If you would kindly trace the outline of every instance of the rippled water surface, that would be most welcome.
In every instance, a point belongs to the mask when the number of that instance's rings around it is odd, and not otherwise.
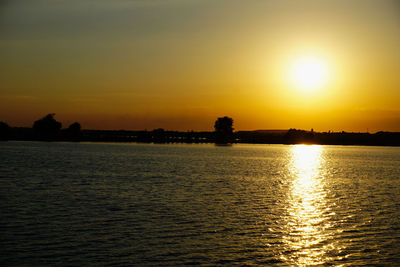
[[[85,265],[112,264],[146,266],[209,265],[275,265],[280,266],[307,265],[397,265],[400,261],[400,148],[368,147],[252,145],[235,145],[231,147],[221,147],[210,145],[166,145],[0,142],[0,265]]]

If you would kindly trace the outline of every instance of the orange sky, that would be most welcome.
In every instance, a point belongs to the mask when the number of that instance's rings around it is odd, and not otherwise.
[[[400,131],[400,1],[359,0],[349,1],[251,1],[172,0],[132,1],[120,0],[76,1],[7,1],[0,3],[0,120],[14,126],[31,126],[33,121],[49,113],[57,113],[56,118],[66,125],[78,120],[85,129],[152,129],[160,127],[171,130],[212,130],[215,118],[226,115],[233,117],[236,130],[301,128],[319,131],[377,131],[381,130]],[[318,56],[330,77],[317,90],[303,90],[290,80],[290,66],[301,57]]]

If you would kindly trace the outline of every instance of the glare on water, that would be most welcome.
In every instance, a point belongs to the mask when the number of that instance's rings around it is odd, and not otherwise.
[[[335,249],[334,245],[329,241],[330,237],[329,230],[332,226],[329,222],[329,218],[333,215],[326,201],[326,193],[323,174],[324,160],[322,155],[323,149],[321,146],[317,146],[297,145],[292,147],[290,169],[293,179],[290,186],[288,201],[286,224],[286,235],[283,240],[288,251],[291,251],[290,256],[282,256],[283,260],[295,263],[297,265],[309,265],[322,264],[329,258],[327,254],[330,250]]]

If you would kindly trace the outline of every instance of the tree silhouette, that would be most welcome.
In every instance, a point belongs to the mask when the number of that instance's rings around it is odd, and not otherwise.
[[[79,140],[81,136],[81,127],[80,123],[76,122],[73,122],[66,130],[65,128],[66,137],[70,140],[75,141],[79,141]]]
[[[232,142],[233,128],[233,119],[226,116],[217,119],[214,124],[215,132],[216,143],[221,144],[225,144],[230,143]]]
[[[60,130],[62,126],[62,124],[54,119],[54,114],[49,114],[44,117],[34,122],[33,127],[34,130],[38,138],[42,140],[52,140],[57,138]]]
[[[0,140],[7,140],[9,136],[10,130],[10,128],[8,124],[4,122],[0,122]]]
[[[79,133],[81,129],[81,125],[77,122],[75,122],[71,124],[67,129],[69,131],[75,133]]]

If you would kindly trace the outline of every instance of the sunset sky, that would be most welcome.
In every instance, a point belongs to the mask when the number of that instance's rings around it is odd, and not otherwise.
[[[152,129],[161,127],[170,130],[212,130],[215,118],[226,115],[233,118],[235,130],[278,129],[294,128],[321,131],[400,131],[400,0],[388,0],[285,1],[235,0],[35,0],[0,1],[0,120],[12,126],[31,126],[33,121],[49,113],[56,113],[56,118],[66,126],[75,121],[79,121],[84,129]]]

